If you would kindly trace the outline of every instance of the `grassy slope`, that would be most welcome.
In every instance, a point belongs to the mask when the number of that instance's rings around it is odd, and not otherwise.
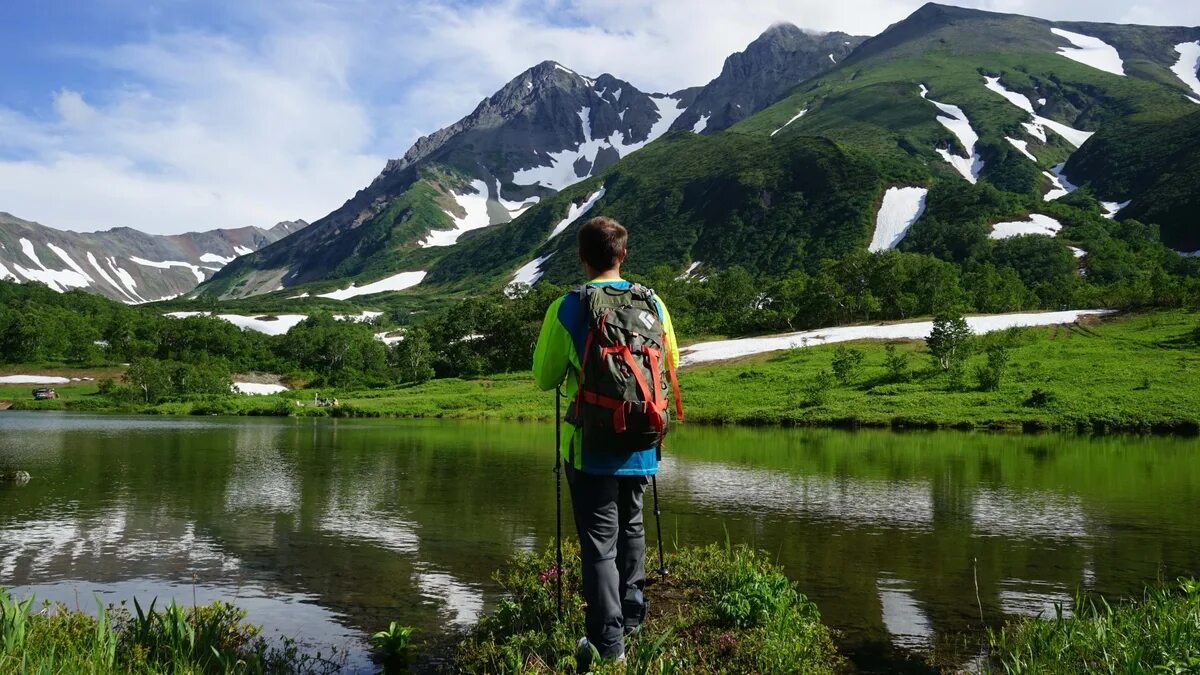
[[[901,344],[916,374],[912,382],[887,383],[884,343],[866,342],[853,345],[865,353],[865,363],[850,386],[833,386],[823,403],[812,405],[808,389],[819,372],[829,370],[835,348],[826,346],[756,356],[734,362],[686,368],[681,377],[688,421],[695,423],[957,427],[1195,431],[1200,424],[1200,356],[1191,337],[1200,317],[1193,313],[1176,311],[1122,316],[1085,327],[1027,329],[1011,337],[989,336],[984,341],[1010,340],[1010,367],[998,392],[949,391],[944,375],[929,371],[930,360],[921,342]],[[163,414],[295,414],[532,420],[553,418],[551,394],[536,390],[528,374],[514,374],[469,381],[450,379],[388,390],[335,392],[343,407],[334,411],[295,406],[294,400],[311,401],[311,392],[290,392],[282,396],[225,398],[202,402],[168,403],[147,411]],[[58,387],[65,399],[39,407],[93,409],[99,404],[92,384]],[[1035,388],[1052,393],[1054,400],[1042,408],[1024,405]],[[977,354],[968,365],[968,373],[986,357]],[[28,386],[15,387],[22,400],[28,397]]]

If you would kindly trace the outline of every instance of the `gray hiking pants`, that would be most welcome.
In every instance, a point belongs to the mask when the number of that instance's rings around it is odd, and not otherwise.
[[[645,617],[647,605],[643,592],[645,583],[645,537],[642,506],[644,490],[649,478],[642,476],[604,476],[587,474],[568,466],[567,473],[572,499],[573,511],[581,547],[583,592],[587,607],[585,624],[588,641],[598,650],[602,658],[615,658],[624,652],[624,629],[638,627]]]

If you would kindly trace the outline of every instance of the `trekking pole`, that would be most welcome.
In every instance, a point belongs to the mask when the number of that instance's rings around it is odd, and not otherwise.
[[[661,514],[657,486],[656,473],[651,478],[654,503],[654,510],[656,525],[658,545],[658,550],[660,566],[658,571],[661,576],[668,576],[668,571],[664,563],[663,543],[661,525]],[[661,446],[659,452],[661,456]]]
[[[554,469],[556,485],[556,556],[557,612],[558,618],[561,622],[563,612],[562,607],[563,602],[562,583],[563,571],[561,497],[561,476],[562,472],[561,461],[561,385],[555,389],[555,465]]]

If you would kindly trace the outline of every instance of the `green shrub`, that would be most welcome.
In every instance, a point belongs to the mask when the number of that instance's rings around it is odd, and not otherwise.
[[[987,349],[987,364],[976,366],[975,373],[981,391],[995,391],[999,389],[1008,366],[1009,357],[1008,348],[997,345]]]
[[[895,344],[888,343],[885,347],[885,358],[884,365],[887,371],[887,377],[889,381],[893,383],[906,382],[910,379],[909,364],[910,354],[906,351],[900,351]]]
[[[832,368],[834,375],[843,386],[850,385],[865,358],[864,352],[858,349],[846,347],[839,345],[835,350],[832,362]]]

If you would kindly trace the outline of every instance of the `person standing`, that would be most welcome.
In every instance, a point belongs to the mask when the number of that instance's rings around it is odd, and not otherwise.
[[[639,629],[646,615],[645,580],[645,535],[642,502],[647,481],[656,473],[669,416],[667,400],[674,394],[676,418],[683,417],[675,374],[679,355],[670,316],[664,303],[650,289],[621,279],[621,266],[627,255],[628,231],[612,218],[599,217],[588,220],[578,232],[579,256],[589,282],[557,299],[547,310],[535,350],[533,368],[537,386],[547,391],[566,383],[567,421],[574,429],[562,449],[581,549],[583,593],[586,604],[586,636],[581,640],[577,654],[581,672],[589,668],[595,655],[607,661],[624,661],[624,635]]]

